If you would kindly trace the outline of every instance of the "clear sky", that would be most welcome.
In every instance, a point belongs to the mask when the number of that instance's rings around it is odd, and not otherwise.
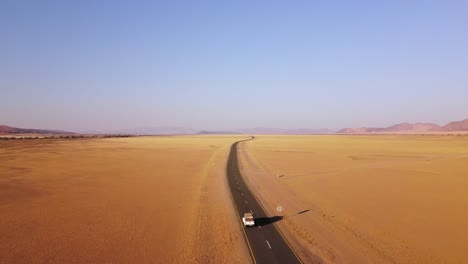
[[[139,127],[178,126],[199,129],[228,129],[258,127],[299,128],[332,128],[367,126],[385,126],[400,122],[434,122],[440,124],[468,117],[468,1],[168,1],[34,1],[2,0],[0,4],[0,124],[24,127],[59,129],[76,131],[125,129]]]

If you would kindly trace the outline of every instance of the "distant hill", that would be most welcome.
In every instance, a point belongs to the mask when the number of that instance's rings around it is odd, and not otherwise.
[[[76,133],[58,130],[52,130],[36,129],[32,129],[18,128],[4,125],[0,125],[0,134],[4,135],[7,134],[74,134]]]
[[[236,134],[240,134],[236,132],[224,131],[201,131],[195,134],[200,135],[225,135]]]
[[[189,128],[181,127],[141,127],[143,128],[122,129],[124,130],[106,131],[100,133],[113,134],[120,134],[141,135],[178,135],[195,134],[199,131]]]
[[[147,128],[139,128],[122,130],[114,131],[106,131],[106,133],[113,134],[120,134],[143,135],[202,135],[225,134],[273,134],[284,135],[288,134],[292,135],[294,134],[298,135],[315,134],[331,134],[335,132],[327,129],[308,129],[304,128],[294,129],[266,128],[261,128],[243,129],[226,131],[220,130],[195,130],[190,128],[178,127],[149,127]]]
[[[371,133],[382,132],[384,128],[372,128],[363,127],[359,128],[344,128],[338,131],[337,133],[340,134],[354,134]]]
[[[450,122],[441,128],[445,131],[468,131],[468,119],[464,119],[466,120]]]
[[[432,123],[417,123],[413,124],[409,123],[400,123],[402,124],[398,124],[385,128],[384,131],[439,131],[441,130],[440,126],[437,125]]]
[[[299,128],[293,129],[271,128],[253,128],[251,129],[244,129],[239,131],[240,133],[245,134],[255,134],[286,135],[298,135],[319,134],[330,134],[334,133],[334,131],[327,129],[317,129]]]
[[[442,127],[435,124],[429,123],[404,123],[398,124],[383,128],[369,128],[365,127],[359,128],[346,128],[342,129],[337,132],[339,134],[355,134],[378,133],[423,133],[438,132],[461,131],[468,131],[468,119],[464,119],[466,120],[460,121],[452,122]]]

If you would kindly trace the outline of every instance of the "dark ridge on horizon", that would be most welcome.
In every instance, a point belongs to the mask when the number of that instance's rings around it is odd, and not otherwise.
[[[13,127],[5,125],[0,125],[0,135],[19,134],[77,134],[74,132],[65,131],[59,130],[53,130],[39,129],[21,128]]]

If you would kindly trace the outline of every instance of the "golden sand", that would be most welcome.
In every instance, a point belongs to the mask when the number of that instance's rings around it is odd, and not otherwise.
[[[310,254],[319,255],[326,263],[361,263],[366,262],[389,263],[462,263],[468,259],[468,136],[407,136],[263,136],[241,144],[242,158],[242,169],[252,188],[271,214],[275,214],[276,203],[284,206],[286,219],[278,224],[304,259]],[[304,210],[311,210],[301,214],[296,214]]]
[[[245,263],[249,258],[229,194],[225,177],[225,166],[230,145],[240,138],[199,136],[201,137],[148,137],[89,140],[12,140],[0,142],[0,263],[205,263]]]

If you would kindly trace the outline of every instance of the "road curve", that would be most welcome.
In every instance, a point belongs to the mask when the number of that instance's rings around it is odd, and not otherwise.
[[[298,256],[294,252],[276,227],[274,222],[281,220],[281,217],[275,216],[272,217],[268,215],[258,201],[253,195],[242,179],[238,165],[237,150],[237,144],[245,140],[236,142],[232,145],[227,165],[227,172],[228,182],[234,203],[239,216],[239,220],[242,226],[245,238],[250,251],[253,262],[258,264],[265,263],[286,263],[290,264],[297,263],[302,263]],[[252,227],[244,227],[241,220],[243,213],[252,212],[254,216],[256,225]],[[253,137],[246,140],[253,140]]]

